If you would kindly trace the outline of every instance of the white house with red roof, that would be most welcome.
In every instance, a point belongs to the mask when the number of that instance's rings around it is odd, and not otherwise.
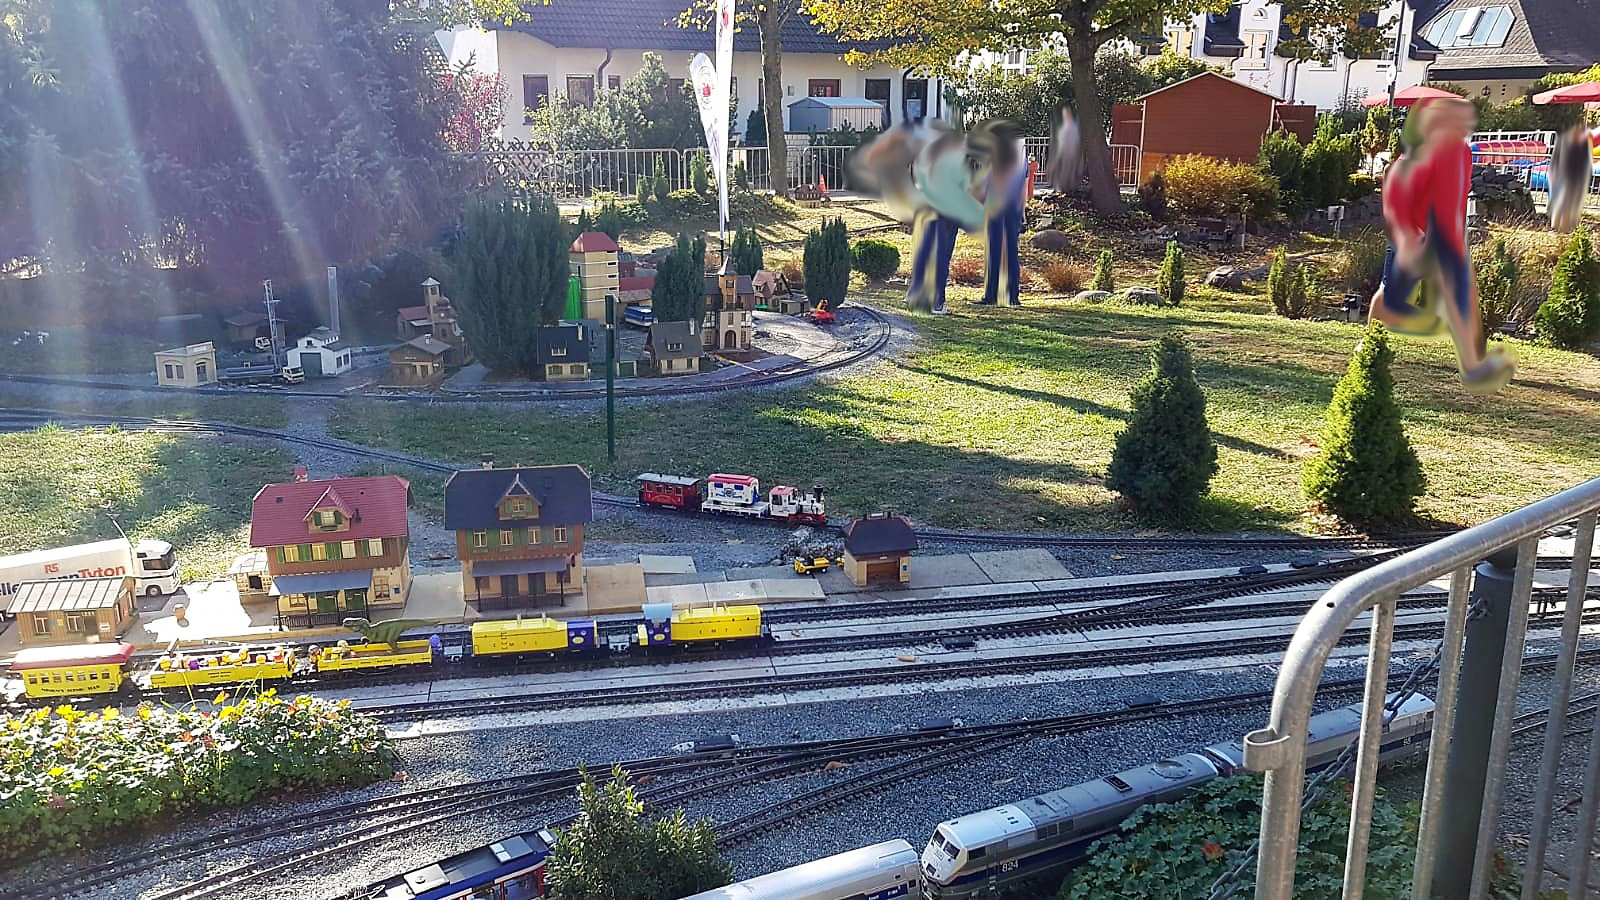
[[[577,235],[569,249],[570,272],[579,278],[581,288],[582,318],[605,321],[605,299],[608,295],[620,297],[619,258],[620,247],[604,232],[590,231]]]
[[[410,585],[408,506],[410,484],[400,476],[388,475],[307,480],[304,467],[295,468],[295,481],[265,485],[253,499],[249,544],[264,551],[270,580],[269,595],[277,599],[280,618],[309,625],[338,622],[347,616],[368,616],[369,608],[403,607]]]

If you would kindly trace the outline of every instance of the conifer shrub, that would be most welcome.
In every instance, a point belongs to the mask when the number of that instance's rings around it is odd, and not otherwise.
[[[1404,432],[1390,369],[1393,357],[1386,330],[1378,322],[1369,323],[1327,410],[1318,453],[1304,464],[1301,481],[1304,493],[1311,502],[1359,527],[1386,525],[1404,521],[1411,516],[1415,501],[1424,491],[1425,481],[1419,460]]]
[[[573,226],[573,236],[575,237],[584,233],[595,230],[594,223],[587,209],[583,209],[580,213]]]
[[[830,308],[838,308],[845,298],[848,287],[852,262],[848,231],[841,218],[835,218],[809,234],[805,242],[803,253],[803,263],[806,292],[813,303],[826,301]]]
[[[1535,318],[1539,342],[1547,345],[1568,348],[1577,348],[1600,332],[1600,261],[1596,260],[1587,233],[1580,229],[1575,231],[1556,264],[1548,297],[1540,307]]]
[[[691,184],[694,192],[703,195],[709,192],[709,171],[710,165],[706,152],[702,149],[697,149],[691,159]]]
[[[854,267],[872,281],[881,281],[898,272],[900,263],[900,252],[894,245],[879,239],[868,238],[858,241],[853,248]]]
[[[1090,286],[1091,290],[1110,293],[1115,291],[1113,272],[1114,255],[1112,249],[1104,249],[1100,254],[1093,279]]]
[[[1485,335],[1493,335],[1508,321],[1514,308],[1521,278],[1520,265],[1516,257],[1508,251],[1504,240],[1497,240],[1489,253],[1480,255],[1474,260],[1479,293],[1479,309]]]
[[[1218,468],[1216,447],[1210,432],[1205,412],[1206,400],[1195,376],[1189,343],[1179,332],[1164,334],[1151,353],[1151,369],[1131,393],[1132,406],[1128,427],[1117,436],[1106,482],[1110,489],[1123,495],[1142,518],[1180,522],[1193,514]]]
[[[752,276],[764,267],[763,249],[754,227],[738,229],[729,248],[732,264],[739,275]]]
[[[653,179],[648,177],[641,176],[636,183],[636,192],[635,199],[640,209],[644,209],[648,204],[652,198],[653,184]]]
[[[609,235],[614,241],[620,239],[624,226],[624,221],[615,199],[607,198],[600,204],[593,229]]]
[[[1184,253],[1177,241],[1173,240],[1167,243],[1165,256],[1158,275],[1157,290],[1166,304],[1173,306],[1181,305],[1185,291],[1184,276]]]
[[[663,161],[658,155],[656,162],[651,188],[651,192],[658,203],[666,203],[671,193],[670,186]]]

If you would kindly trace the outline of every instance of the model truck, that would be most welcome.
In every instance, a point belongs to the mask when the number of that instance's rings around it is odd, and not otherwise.
[[[93,578],[132,575],[136,578],[136,591],[148,597],[177,592],[179,585],[178,568],[173,547],[165,541],[145,539],[133,545],[125,537],[47,550],[36,551],[0,558],[0,610],[7,608],[22,582],[72,578]]]
[[[240,384],[268,384],[279,383],[298,384],[304,381],[303,370],[299,367],[281,367],[271,364],[260,364],[232,367],[219,371],[219,380],[225,383]]]

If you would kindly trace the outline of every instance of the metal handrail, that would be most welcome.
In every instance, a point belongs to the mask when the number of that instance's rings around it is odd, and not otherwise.
[[[1344,886],[1345,900],[1359,900],[1363,888],[1395,606],[1403,592],[1449,574],[1451,587],[1413,881],[1413,897],[1427,899],[1444,791],[1444,766],[1453,733],[1457,671],[1460,665],[1472,566],[1494,552],[1516,545],[1518,551],[1502,675],[1480,825],[1472,897],[1483,896],[1513,713],[1539,536],[1549,528],[1579,519],[1556,684],[1570,681],[1600,493],[1598,478],[1490,521],[1431,543],[1341,581],[1322,595],[1295,631],[1279,672],[1268,726],[1245,736],[1245,766],[1265,773],[1256,888],[1256,900],[1291,900],[1293,890],[1304,781],[1308,724],[1316,692],[1329,656],[1358,616],[1377,607],[1369,649],[1367,695],[1359,741]],[[1565,729],[1549,728],[1537,820],[1548,818],[1556,754],[1548,747]],[[1531,865],[1525,874],[1524,897],[1535,896],[1541,867]],[[1568,692],[1557,690],[1550,716],[1565,718]],[[1588,853],[1574,853],[1579,886],[1587,882]],[[1589,783],[1585,795],[1585,818],[1592,821],[1596,785]],[[1544,847],[1534,850],[1542,860]]]

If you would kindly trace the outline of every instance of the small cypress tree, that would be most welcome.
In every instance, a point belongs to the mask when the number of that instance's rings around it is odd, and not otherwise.
[[[655,171],[652,181],[652,192],[655,199],[658,203],[666,203],[670,192],[670,188],[663,160],[659,155],[656,159]]]
[[[741,160],[734,167],[732,175],[733,185],[739,192],[746,192],[750,191],[750,184],[749,173],[745,161]]]
[[[1166,253],[1158,277],[1157,289],[1164,302],[1173,306],[1180,306],[1184,295],[1184,254],[1177,240],[1167,242]]]
[[[837,308],[844,299],[848,288],[852,261],[848,231],[840,217],[826,222],[821,228],[813,230],[806,239],[803,254],[803,268],[807,295],[815,302],[827,301],[831,308]]]
[[[1274,309],[1279,315],[1289,316],[1289,275],[1286,250],[1280,248],[1274,254],[1267,280],[1267,295]]]
[[[703,195],[708,193],[709,179],[709,164],[706,152],[702,149],[697,149],[691,160],[691,178],[693,190],[697,193]]]
[[[758,236],[753,228],[738,228],[729,249],[733,266],[740,275],[752,276],[764,266],[763,249]]]
[[[641,208],[646,206],[651,198],[652,178],[642,176],[637,179],[635,200]]]
[[[623,221],[618,207],[615,201],[607,198],[602,204],[596,217],[594,229],[609,235],[614,241],[620,239],[623,229]]]
[[[1304,464],[1301,483],[1307,497],[1345,520],[1362,527],[1400,522],[1411,515],[1415,499],[1424,492],[1425,481],[1419,460],[1405,435],[1390,369],[1393,353],[1381,323],[1369,323],[1327,410],[1319,453]]]
[[[1286,317],[1297,319],[1304,317],[1315,303],[1317,298],[1318,284],[1316,275],[1311,266],[1301,264],[1290,280],[1291,290],[1289,294]]]
[[[573,227],[573,233],[575,237],[584,233],[595,230],[594,222],[590,216],[588,210],[582,210]]]
[[[1539,342],[1556,347],[1577,348],[1600,331],[1600,263],[1595,259],[1587,233],[1580,229],[1574,231],[1567,248],[1558,259],[1552,279],[1549,295],[1535,315]]]
[[[1140,516],[1179,522],[1193,513],[1218,468],[1216,447],[1210,433],[1205,412],[1206,399],[1195,377],[1189,343],[1179,332],[1165,334],[1151,353],[1151,370],[1131,393],[1132,406],[1128,427],[1117,436],[1106,482],[1108,487],[1126,497]]]
[[[1105,248],[1100,254],[1091,286],[1091,290],[1110,293],[1115,290],[1112,270],[1114,259],[1113,251]]]
[[[1481,255],[1474,260],[1479,290],[1479,309],[1485,335],[1494,335],[1507,320],[1515,304],[1515,295],[1520,282],[1520,266],[1516,257],[1509,252],[1503,240],[1497,240],[1490,253]]]
[[[673,252],[659,265],[652,293],[652,310],[656,321],[696,321],[704,315],[706,299],[704,272],[705,242],[703,236],[692,241],[680,233]]]

